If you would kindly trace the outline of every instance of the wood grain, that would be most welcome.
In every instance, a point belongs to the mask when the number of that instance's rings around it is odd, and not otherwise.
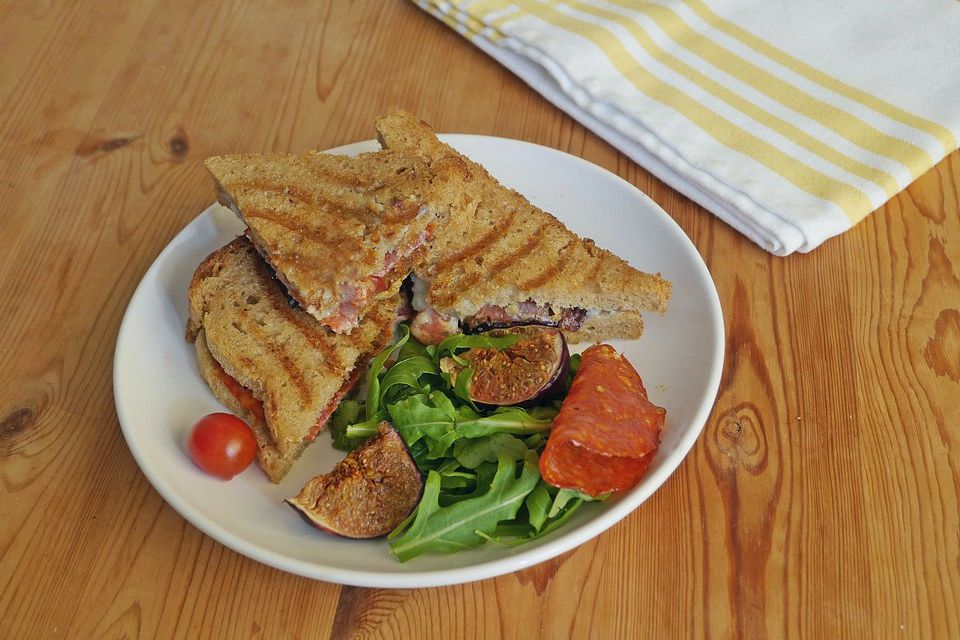
[[[580,638],[689,637],[960,638],[960,153],[952,154],[858,227],[809,254],[782,259],[768,255],[583,129],[461,38],[406,2],[129,2],[125,3],[0,3],[0,241],[0,300],[0,638],[232,637],[281,638]],[[473,132],[524,139],[569,151],[619,174],[649,194],[675,218],[704,256],[718,286],[727,328],[727,359],[717,404],[691,456],[659,492],[613,530],[559,558],[501,578],[447,588],[397,591],[341,587],[285,574],[238,555],[206,537],[165,504],[138,469],[120,434],[110,389],[113,349],[121,317],[137,283],[161,248],[210,201],[210,186],[198,162],[217,152],[324,148],[371,137],[372,118],[399,105],[419,113],[442,131]]]

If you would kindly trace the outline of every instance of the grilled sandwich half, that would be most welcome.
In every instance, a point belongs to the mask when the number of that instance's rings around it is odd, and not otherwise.
[[[451,210],[471,211],[469,196],[462,187],[471,177],[465,160],[453,156],[429,163],[407,151],[380,151],[351,157],[311,152],[297,155],[277,153],[216,156],[204,161],[217,184],[220,202],[234,211],[246,223],[248,236],[282,281],[293,298],[317,320],[338,333],[350,333],[374,304],[393,297],[410,270],[424,259],[429,244]]]
[[[281,286],[248,239],[241,236],[207,257],[197,268],[188,288],[189,308],[187,338],[195,343],[201,373],[218,400],[250,425],[257,439],[259,463],[272,482],[279,482],[308,445],[325,426],[329,418],[359,376],[369,358],[391,340],[399,302],[398,295],[376,303],[351,335],[336,335],[290,301]]]
[[[467,330],[523,323],[551,324],[561,327],[571,342],[597,341],[612,338],[638,338],[643,330],[642,311],[665,312],[672,285],[659,274],[642,273],[617,256],[570,231],[553,216],[532,205],[523,195],[500,184],[483,168],[439,140],[430,125],[403,111],[379,118],[376,125],[381,145],[387,149],[414,152],[430,163],[448,163],[452,157],[464,160],[473,178],[463,187],[476,205],[475,212],[454,218],[436,237],[426,263],[415,272],[419,280],[414,283],[414,306],[419,312],[412,325],[415,335],[430,342],[460,328]]]

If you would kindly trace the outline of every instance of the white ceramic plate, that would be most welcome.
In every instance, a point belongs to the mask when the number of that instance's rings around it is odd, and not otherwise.
[[[709,273],[697,251],[678,225],[657,205],[626,181],[584,160],[553,149],[514,140],[468,135],[447,135],[443,139],[487,167],[501,182],[526,194],[536,205],[553,213],[576,232],[619,254],[640,270],[660,272],[674,284],[666,315],[647,314],[643,339],[614,343],[640,371],[653,402],[668,409],[662,444],[645,479],[630,492],[602,504],[585,504],[563,528],[531,543],[510,548],[490,544],[451,556],[425,555],[402,564],[393,559],[384,541],[355,541],[324,535],[307,524],[281,501],[296,494],[311,476],[329,470],[343,454],[332,448],[323,433],[279,486],[270,483],[256,464],[228,483],[203,474],[189,459],[185,443],[192,424],[202,415],[223,410],[200,377],[193,347],[183,339],[187,315],[186,290],[193,271],[203,258],[242,232],[243,226],[229,211],[215,204],[201,214],[175,237],[152,264],[132,298],[119,332],[114,363],[114,387],[117,412],[127,443],[141,469],[164,499],[189,521],[219,542],[253,559],[296,574],[339,583],[381,587],[423,587],[468,582],[518,570],[549,559],[596,536],[632,512],[668,478],[689,451],[703,427],[718,389],[723,356],[723,325],[718,297]],[[377,148],[371,141],[338,148],[334,152],[350,154]]]

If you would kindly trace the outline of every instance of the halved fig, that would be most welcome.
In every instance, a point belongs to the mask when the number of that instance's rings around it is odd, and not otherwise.
[[[441,368],[449,373],[455,385],[457,374],[468,366],[473,370],[467,389],[470,398],[475,402],[486,405],[497,406],[528,405],[548,400],[555,396],[566,379],[569,369],[569,353],[563,333],[557,328],[534,325],[525,325],[502,329],[492,329],[482,334],[497,337],[509,334],[519,335],[520,340],[512,346],[502,350],[487,348],[473,348],[459,355],[469,363],[463,367],[450,358],[441,363]]]
[[[388,422],[380,422],[378,434],[349,454],[328,473],[319,475],[310,480],[297,496],[286,500],[307,522],[326,532],[350,538],[372,538],[386,535],[402,522],[413,510],[421,498],[423,483],[420,473],[400,435]]]

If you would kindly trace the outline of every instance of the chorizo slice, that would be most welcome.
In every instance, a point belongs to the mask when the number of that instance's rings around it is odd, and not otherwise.
[[[545,481],[554,486],[575,489],[591,496],[628,490],[638,483],[647,470],[659,444],[666,411],[650,402],[640,377],[632,365],[610,345],[593,345],[583,353],[580,368],[554,422],[546,447],[540,458],[540,471]]]

